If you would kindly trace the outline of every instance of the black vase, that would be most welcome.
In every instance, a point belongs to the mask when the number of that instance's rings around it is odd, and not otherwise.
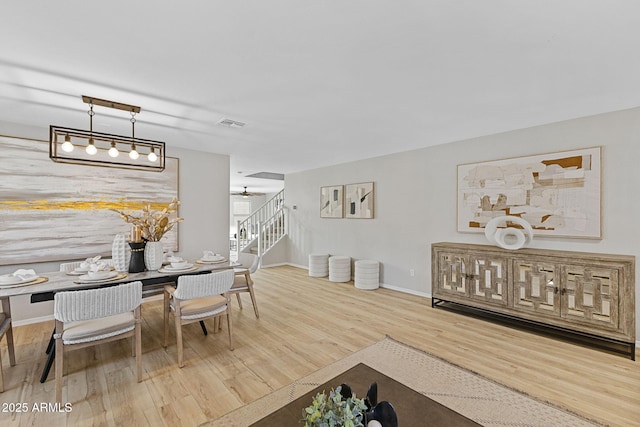
[[[147,242],[129,242],[131,249],[131,257],[128,272],[130,273],[145,272],[144,249]]]

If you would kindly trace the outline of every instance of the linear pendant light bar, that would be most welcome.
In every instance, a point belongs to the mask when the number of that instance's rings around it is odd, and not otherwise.
[[[134,138],[133,140],[139,156],[135,161],[129,155],[132,144],[132,138],[104,133],[51,125],[50,132],[49,156],[55,162],[62,163],[79,164],[140,170],[161,171],[165,169],[165,142]],[[85,149],[88,139],[92,139],[97,150],[96,154],[92,155],[87,153]],[[62,147],[68,136],[74,149],[70,152],[65,151]],[[109,153],[113,142],[119,153],[117,157],[112,157]],[[148,159],[152,149],[157,159],[154,163]]]
[[[142,109],[138,106],[135,106],[121,103],[83,95],[82,98],[85,103],[109,108],[118,109],[131,112],[139,113]]]
[[[88,96],[82,96],[83,102],[89,104],[90,129],[86,130],[70,128],[54,125],[50,125],[49,156],[53,162],[153,171],[161,171],[165,169],[165,161],[166,153],[164,142],[145,139],[135,137],[135,115],[141,111],[140,107]],[[130,112],[131,116],[132,132],[131,136],[124,136],[93,131],[93,106],[98,106],[117,109]]]

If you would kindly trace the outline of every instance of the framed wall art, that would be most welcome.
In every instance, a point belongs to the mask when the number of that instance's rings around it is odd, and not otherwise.
[[[349,184],[345,186],[345,208],[346,206],[345,218],[370,219],[374,217],[374,182],[367,182],[365,183]]]
[[[494,216],[513,215],[524,219],[532,225],[535,235],[539,236],[601,239],[601,147],[581,149],[476,163],[457,165],[457,228],[459,232],[484,232],[484,227]]]
[[[342,184],[337,186],[329,186],[321,187],[320,202],[320,218],[343,218],[343,188]]]
[[[178,158],[166,158],[166,169],[162,172],[133,170],[105,167],[55,163],[49,159],[47,141],[0,136],[0,148],[6,161],[0,163],[0,265],[79,259],[97,255],[110,256],[112,243],[117,233],[130,233],[131,225],[123,221],[112,209],[135,211],[150,203],[153,209],[163,209],[178,193]],[[178,229],[176,225],[162,240],[167,249],[178,250]]]

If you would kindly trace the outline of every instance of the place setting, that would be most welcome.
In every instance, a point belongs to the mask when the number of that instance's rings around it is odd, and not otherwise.
[[[88,258],[84,261],[80,263],[80,265],[73,270],[66,273],[67,275],[74,276],[84,276],[88,275],[92,265],[100,263],[101,256],[97,256]],[[114,270],[114,268],[105,263],[105,264],[110,270]]]
[[[32,269],[20,269],[12,273],[0,275],[0,288],[8,288],[34,284],[46,282],[49,279],[46,277],[41,277]]]
[[[200,259],[196,260],[196,263],[201,264],[215,264],[227,262],[228,260],[227,258],[219,254],[213,253],[215,252],[208,250],[203,251],[203,255]]]
[[[78,277],[78,280],[74,283],[98,283],[121,279],[127,276],[127,273],[115,271],[111,268],[113,267],[104,262],[95,260],[98,262],[90,263],[86,272]]]
[[[161,272],[170,273],[185,272],[197,270],[198,267],[180,257],[172,256],[167,258],[168,264],[162,267],[157,271]]]

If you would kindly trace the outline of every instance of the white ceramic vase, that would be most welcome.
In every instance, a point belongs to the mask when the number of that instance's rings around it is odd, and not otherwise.
[[[130,258],[130,248],[126,240],[126,236],[123,234],[119,234],[115,236],[112,246],[112,255],[113,265],[117,272],[127,272],[129,268]]]
[[[163,259],[163,246],[162,242],[156,242],[148,241],[145,246],[144,255],[145,265],[148,271],[155,271],[159,269],[162,265]]]

